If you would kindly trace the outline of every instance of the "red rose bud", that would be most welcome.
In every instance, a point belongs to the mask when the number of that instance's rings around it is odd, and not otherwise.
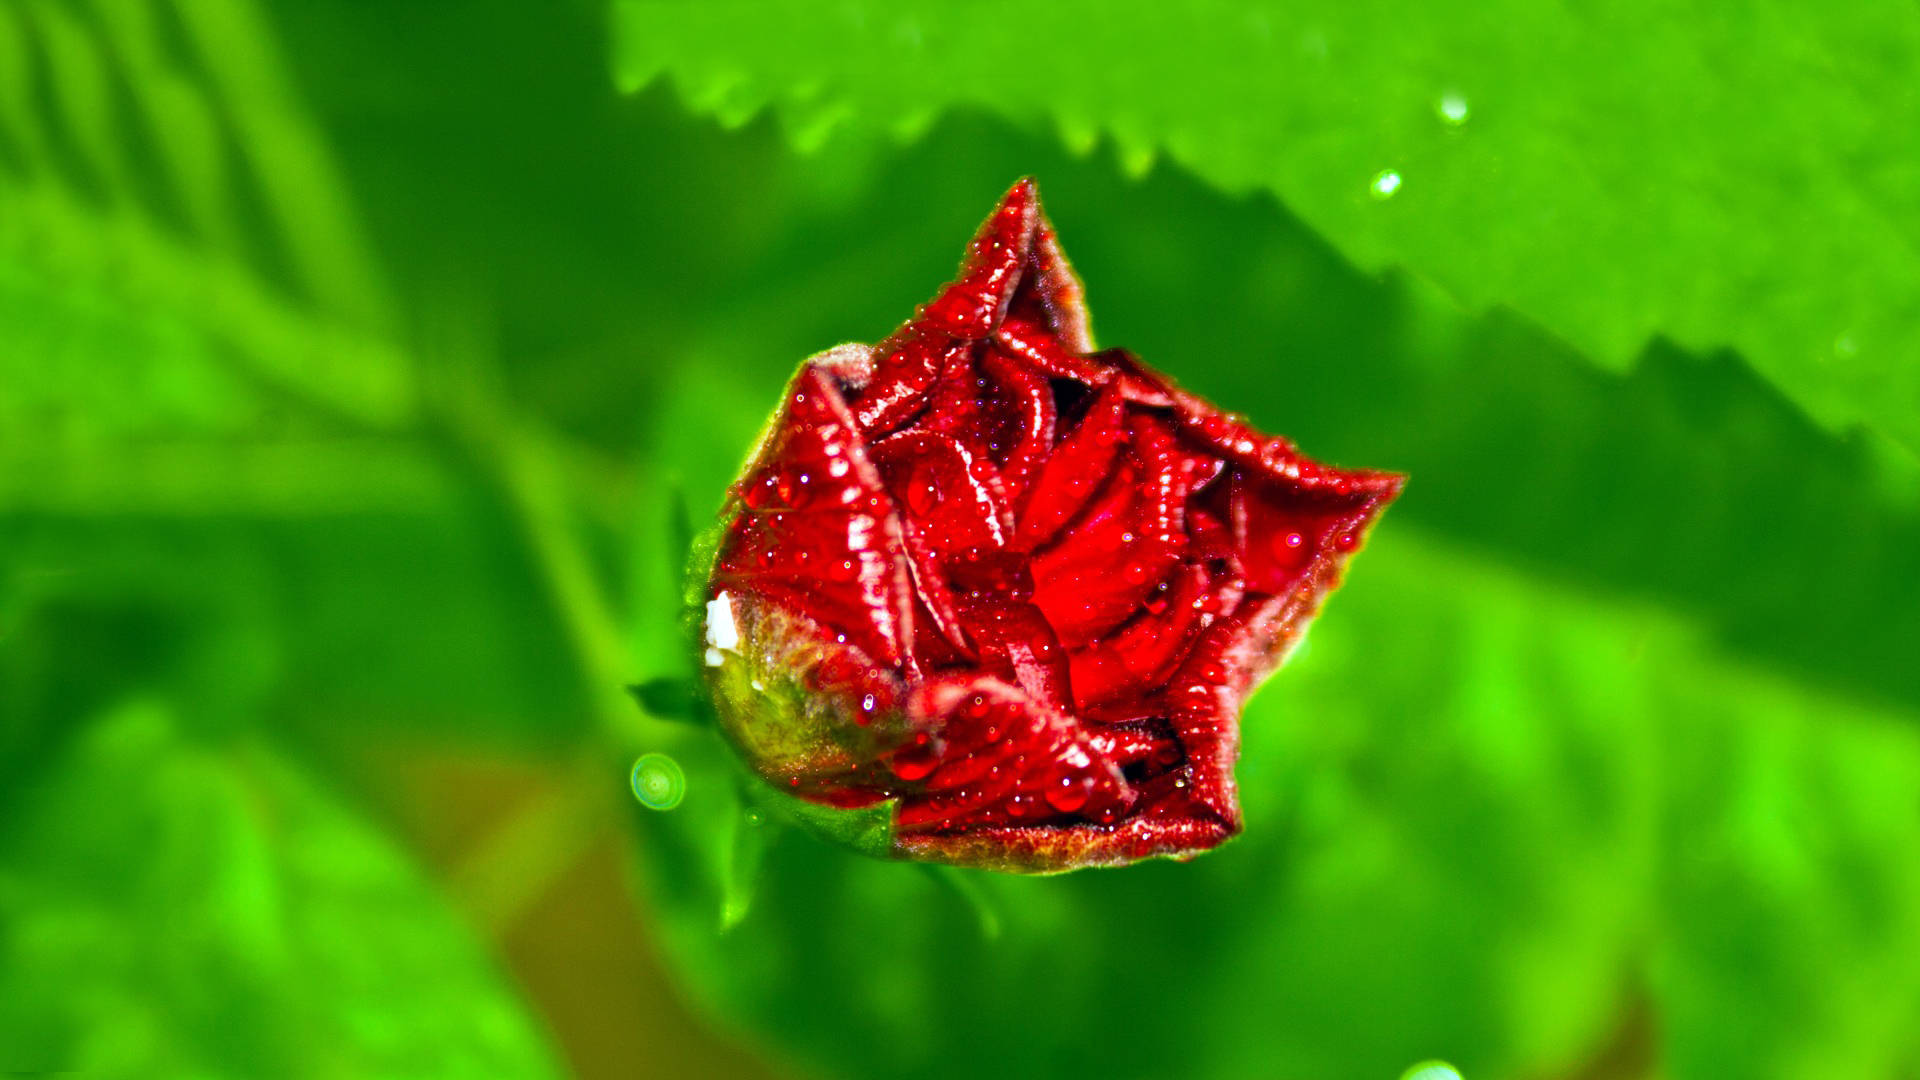
[[[1053,871],[1202,852],[1241,829],[1234,775],[1240,705],[1298,637],[1404,479],[1392,473],[1326,467],[1189,394],[1121,349],[1094,351],[1078,282],[1040,208],[1032,181],[1015,184],[972,241],[957,279],[878,347],[840,346],[804,362],[731,495],[695,584],[706,671],[724,730],[764,780],[814,805],[866,812],[862,846],[876,853],[1006,870]]]

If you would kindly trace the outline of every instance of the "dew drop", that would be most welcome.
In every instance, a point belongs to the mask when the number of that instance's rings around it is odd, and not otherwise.
[[[857,573],[857,565],[853,559],[845,559],[831,565],[828,572],[831,579],[837,582],[844,583],[853,580]]]
[[[1462,1075],[1456,1067],[1447,1062],[1438,1059],[1419,1062],[1407,1068],[1401,1075],[1400,1080],[1462,1080]]]
[[[1026,818],[1035,809],[1033,796],[1021,792],[1011,797],[1006,805],[1006,811],[1009,816],[1016,819]]]
[[[768,474],[762,476],[758,481],[748,485],[743,493],[743,500],[749,509],[757,510],[765,508],[774,502],[776,481],[774,475]]]
[[[909,509],[917,516],[924,517],[930,515],[938,506],[941,496],[938,481],[933,469],[924,465],[915,469],[907,485],[906,500]]]
[[[1369,186],[1369,191],[1373,198],[1380,201],[1391,199],[1398,191],[1402,185],[1402,176],[1394,169],[1384,169],[1375,175]]]
[[[1441,95],[1435,102],[1435,111],[1440,120],[1449,126],[1458,127],[1466,123],[1470,116],[1469,102],[1463,94],[1457,91],[1449,90]]]
[[[965,711],[968,718],[974,720],[979,720],[985,718],[990,710],[990,706],[987,700],[983,695],[975,694],[968,700]]]
[[[938,763],[936,756],[923,747],[908,747],[896,752],[889,763],[890,770],[903,781],[916,782],[924,779],[933,772]]]
[[[630,773],[630,785],[637,800],[648,809],[659,811],[671,810],[679,804],[684,796],[686,787],[685,775],[680,765],[670,756],[657,752],[643,755],[635,761]]]
[[[848,461],[841,457],[836,456],[829,461],[828,468],[828,473],[832,478],[839,479],[846,476],[851,467]]]
[[[1334,544],[1337,549],[1344,552],[1353,552],[1358,546],[1358,538],[1353,532],[1341,533],[1335,539]]]
[[[1271,543],[1271,552],[1277,562],[1286,567],[1297,567],[1305,562],[1311,552],[1302,533],[1294,531],[1275,535]]]
[[[1069,775],[1060,777],[1058,782],[1048,787],[1045,792],[1045,800],[1056,811],[1063,814],[1071,814],[1081,809],[1087,802],[1091,785],[1089,779],[1083,775]]]

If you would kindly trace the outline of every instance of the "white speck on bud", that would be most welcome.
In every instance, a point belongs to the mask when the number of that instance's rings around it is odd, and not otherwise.
[[[723,663],[722,650],[737,652],[739,636],[732,612],[730,598],[727,592],[722,591],[706,605],[707,613],[705,635],[708,647],[705,653],[705,661],[708,666],[718,667]]]

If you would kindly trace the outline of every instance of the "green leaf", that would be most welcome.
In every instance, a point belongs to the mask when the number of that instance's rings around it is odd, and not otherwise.
[[[924,131],[928,118],[952,109],[984,109],[1028,125],[1057,128],[1069,147],[1110,139],[1123,166],[1142,173],[1161,155],[1224,192],[1271,192],[1362,269],[1407,265],[1475,308],[1509,305],[1612,369],[1622,370],[1658,334],[1697,350],[1732,347],[1830,430],[1869,421],[1915,452],[1920,443],[1920,259],[1920,116],[1908,87],[1920,59],[1920,21],[1903,5],[1772,6],[1729,13],[1720,5],[1627,4],[1592,12],[1551,5],[1296,5],[1204,0],[1176,4],[844,3],[827,6],[790,0],[701,4],[617,0],[617,78],[629,90],[667,75],[693,108],[734,126],[770,106],[796,146],[817,147],[838,127],[863,138]]]
[[[11,801],[0,834],[0,948],[0,1068],[107,1075],[289,1075],[548,1076],[556,1072],[541,1037],[469,934],[403,856],[296,767],[262,744],[209,745],[185,738],[165,707],[132,703],[103,716],[51,771]]]

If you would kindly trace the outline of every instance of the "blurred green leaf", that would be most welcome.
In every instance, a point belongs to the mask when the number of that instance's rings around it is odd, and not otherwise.
[[[0,1068],[123,1076],[401,1075],[422,1076],[547,1076],[556,1072],[540,1036],[463,927],[400,854],[278,753],[248,741],[222,746],[186,738],[164,706],[130,703],[111,712],[74,744],[55,772],[10,795],[0,841]]]
[[[1910,78],[1920,60],[1920,20],[1907,5],[1773,6],[1730,13],[1718,5],[1611,4],[1602,12],[1520,3],[1491,6],[1372,4],[1298,6],[1213,0],[1148,5],[735,2],[698,5],[616,0],[619,83],[630,89],[669,75],[691,107],[734,127],[770,106],[800,149],[831,143],[836,131],[913,136],[950,108],[985,109],[1024,123],[1056,126],[1067,145],[1084,148],[1110,137],[1124,166],[1141,173],[1162,154],[1226,192],[1270,191],[1362,269],[1405,264],[1475,307],[1508,304],[1616,371],[1625,368],[1654,334],[1696,349],[1735,348],[1831,430],[1868,420],[1915,451],[1920,443],[1920,322],[1920,103]]]
[[[392,304],[324,142],[294,94],[254,0],[129,4],[102,2],[8,3],[0,14],[0,259],[10,280],[30,273],[65,306],[119,307],[114,323],[159,311],[174,351],[223,346],[254,374],[363,422],[390,425],[413,409],[410,367],[392,345]],[[118,384],[77,341],[52,340],[30,321],[0,326],[1,339],[42,350],[9,354],[68,360],[54,369],[85,389]],[[109,363],[164,370],[165,355],[105,353]]]

